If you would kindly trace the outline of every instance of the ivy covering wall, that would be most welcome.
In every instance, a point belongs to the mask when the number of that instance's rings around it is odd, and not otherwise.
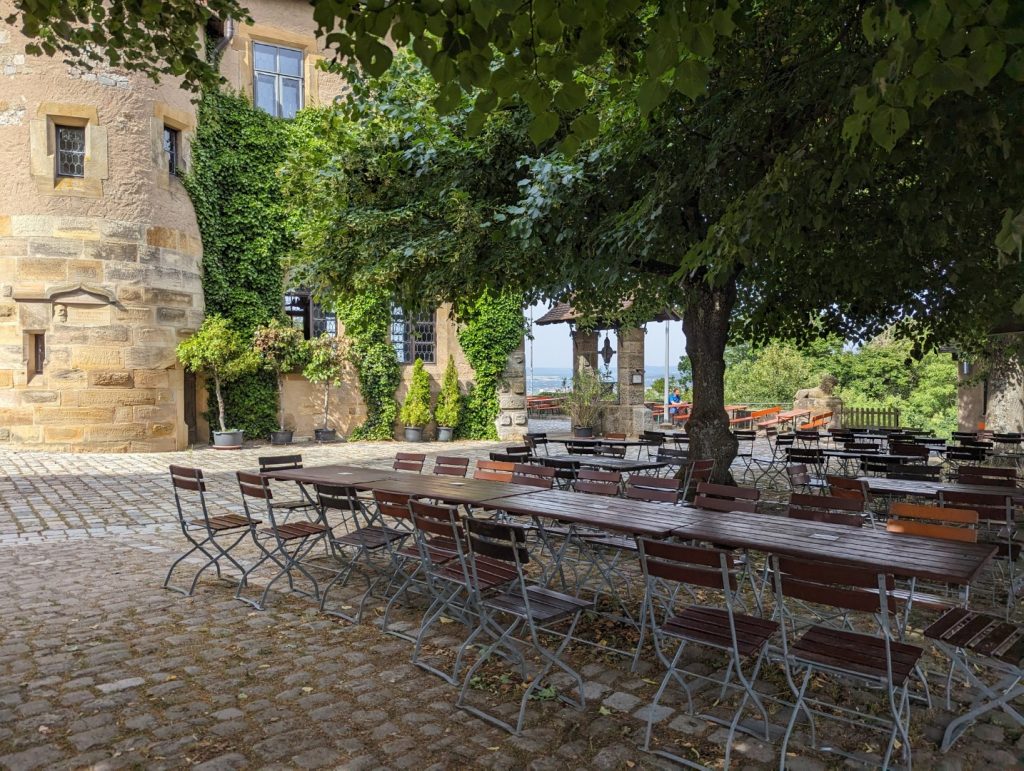
[[[192,167],[184,182],[192,200],[203,242],[203,285],[207,312],[216,312],[231,320],[235,327],[246,334],[281,312],[283,281],[282,257],[290,248],[278,170],[287,145],[291,124],[254,108],[244,96],[236,93],[206,90],[199,105],[197,131],[191,145]],[[244,429],[249,437],[264,437],[276,428],[276,384],[272,374],[263,371],[243,378],[225,388],[225,405],[228,427]]]
[[[344,333],[349,342],[349,358],[358,372],[360,391],[367,410],[367,420],[351,432],[349,439],[392,440],[398,407],[395,396],[400,380],[399,363],[390,337],[391,323],[391,297],[381,289],[369,289],[359,295],[339,302],[337,306],[338,317],[344,326]]]
[[[474,439],[497,439],[496,420],[500,410],[498,390],[509,356],[523,341],[524,321],[521,296],[513,294],[492,295],[486,293],[476,301],[459,308],[459,317],[463,323],[458,335],[459,343],[475,373],[475,382],[469,391],[460,424],[456,428],[456,437]]]

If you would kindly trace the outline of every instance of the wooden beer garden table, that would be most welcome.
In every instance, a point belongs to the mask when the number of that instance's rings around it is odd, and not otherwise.
[[[322,466],[267,472],[262,475],[273,480],[293,481],[305,484],[313,484],[343,486],[349,486],[360,483],[394,478],[409,473],[390,470],[385,470],[341,464],[334,464]]]
[[[556,454],[548,456],[540,456],[540,460],[553,460],[572,463],[582,466],[626,473],[633,472],[659,469],[665,467],[666,463],[652,460],[632,459],[621,458],[612,456],[561,454]]]
[[[1005,487],[990,485],[977,485],[916,480],[887,479],[880,477],[863,476],[856,479],[867,483],[869,491],[875,494],[926,498],[927,499],[937,499],[939,491],[1011,496],[1015,505],[1024,505],[1024,489],[1017,487]]]

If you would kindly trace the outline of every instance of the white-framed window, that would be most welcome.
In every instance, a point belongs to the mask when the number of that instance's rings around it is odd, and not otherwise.
[[[254,71],[253,76],[253,100],[256,106],[274,116],[292,119],[304,103],[303,65],[303,51],[264,43],[253,42]]]

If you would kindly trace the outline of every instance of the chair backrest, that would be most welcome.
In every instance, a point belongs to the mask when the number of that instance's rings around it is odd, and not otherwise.
[[[730,551],[640,538],[638,542],[642,571],[649,584],[652,578],[712,589],[726,590],[730,593],[735,592],[738,586],[734,556]]]
[[[623,458],[625,457],[626,450],[626,446],[601,445],[596,447],[593,454],[597,456]]]
[[[468,517],[463,519],[468,547],[467,574],[469,589],[475,601],[479,603],[481,593],[486,584],[480,581],[484,571],[491,574],[495,572],[495,562],[503,562],[516,569],[516,580],[507,585],[507,593],[515,591],[525,613],[531,614],[531,597],[527,589],[523,568],[531,561],[526,542],[526,532],[522,526],[510,523]],[[486,558],[490,563],[484,567],[482,558]],[[506,593],[504,600],[510,599]]]
[[[644,430],[640,438],[646,443],[660,446],[665,442],[666,438],[664,434],[654,431]]]
[[[593,443],[585,442],[579,442],[567,441],[565,444],[567,453],[571,454],[586,455],[594,454],[595,450],[595,446]]]
[[[756,440],[757,433],[756,430],[733,430],[732,433],[736,440],[741,443],[752,442]]]
[[[425,454],[402,452],[396,454],[392,469],[407,471],[422,472],[423,466],[426,458]]]
[[[477,479],[490,481],[511,482],[513,473],[516,463],[507,461],[482,460],[478,460],[474,471],[473,478]]]
[[[548,444],[548,440],[546,434],[541,433],[537,434],[529,434],[529,433],[524,436],[524,442],[529,449],[531,455],[536,454],[537,448]]]
[[[796,599],[840,609],[880,615],[886,607],[891,615],[897,612],[897,605],[891,593],[894,587],[894,578],[890,575],[881,575],[872,570],[854,567],[840,563],[773,557],[773,577],[775,581],[778,601],[783,605],[786,599]]]
[[[202,469],[180,466],[171,464],[169,468],[179,521],[184,529],[193,517],[195,513],[186,513],[182,505],[181,491],[186,491],[197,494],[202,516],[205,523],[209,517],[205,499],[206,485]]]
[[[295,469],[300,469],[303,467],[301,454],[291,454],[293,455],[270,456],[263,456],[258,458],[259,469],[261,473]]]
[[[689,454],[688,450],[670,448],[666,447],[659,447],[656,458],[657,462],[664,462],[678,464],[686,461]]]
[[[432,538],[450,539],[455,544],[464,582],[468,584],[468,575],[462,543],[463,536],[457,508],[453,506],[431,503],[411,497],[408,502],[409,513],[423,565],[429,570],[433,565],[429,550],[429,544]]]
[[[322,510],[355,511],[360,510],[357,493],[353,488],[333,485],[315,484],[314,489],[317,497],[318,507]]]
[[[517,484],[526,485],[546,489],[552,489],[556,473],[554,468],[546,466],[531,464],[518,463],[513,466],[511,482]]]
[[[682,490],[683,496],[689,498],[695,491],[697,485],[702,482],[710,482],[714,469],[715,461],[711,459],[696,459],[685,464],[682,475],[684,486]]]
[[[870,495],[867,483],[856,479],[834,475],[827,475],[826,479],[829,489],[830,496],[860,499],[863,507],[870,499]]]
[[[680,494],[681,480],[673,478],[665,478],[636,474],[632,474],[628,477],[624,492],[626,498],[651,502],[678,503]]]
[[[701,482],[696,485],[696,496],[693,503],[695,507],[715,511],[736,511],[750,513],[756,513],[761,490],[750,488]]]
[[[618,496],[621,478],[619,472],[580,468],[573,488],[578,492],[610,496]]]
[[[410,510],[409,506],[410,496],[405,494],[378,491],[374,490],[373,496],[379,512],[383,516],[390,517],[399,520],[410,520]]]
[[[942,470],[940,466],[933,466],[922,464],[891,464],[886,467],[886,477],[890,479],[898,479],[922,481],[937,481],[940,479]]]
[[[824,450],[817,448],[810,448],[804,447],[792,446],[785,448],[788,461],[792,463],[801,463],[811,465],[821,465],[824,461]]]
[[[627,438],[625,433],[609,433],[604,433],[603,438],[611,440],[624,440]]]
[[[916,457],[926,459],[930,457],[930,450],[925,446],[921,444],[904,441],[899,441],[895,442],[890,442],[889,451],[895,455],[903,455]]]
[[[262,501],[271,527],[276,533],[276,520],[273,505],[273,493],[266,478],[257,473],[238,471],[236,477],[242,497],[243,506],[247,516],[252,519],[252,513],[250,509],[250,499],[258,499]]]
[[[863,527],[862,507],[861,502],[856,499],[798,493],[792,493],[786,515],[791,518],[857,527]]]
[[[966,462],[983,462],[987,457],[987,450],[985,447],[960,445],[951,445],[947,447],[945,456],[946,460],[952,460]]]
[[[773,431],[773,435],[767,436],[770,446],[775,450],[781,450],[794,444],[796,437],[794,433],[783,433]]]
[[[973,440],[978,440],[978,432],[965,432],[955,431],[951,433],[951,437],[954,441]]]
[[[460,457],[448,456],[437,456],[433,468],[433,474],[438,475],[444,475],[461,477],[465,477],[467,473],[469,464],[469,459]]]
[[[808,466],[804,464],[794,464],[787,466],[786,472],[792,488],[810,485],[813,480],[810,474]]]
[[[874,454],[879,452],[881,445],[878,443],[867,441],[846,441],[844,444],[844,450],[849,452],[868,453]]]
[[[531,453],[531,447],[527,444],[522,445],[508,446],[505,450],[506,454],[510,455],[514,455],[522,457],[530,457]]]
[[[803,442],[810,442],[817,443],[820,439],[820,433],[815,429],[799,429],[795,431],[795,438]]]
[[[977,512],[979,521],[1002,524],[1011,524],[1013,520],[1013,499],[1011,495],[995,492],[1001,488],[993,488],[993,493],[982,493],[950,491],[939,488],[938,496],[939,506],[973,510]]]
[[[956,481],[963,484],[986,485],[1000,487],[1015,487],[1017,483],[1017,473],[1015,468],[1005,467],[970,466],[960,466],[956,472]]]
[[[886,529],[890,532],[922,536],[947,540],[973,543],[977,541],[977,533],[978,513],[973,510],[898,502],[894,502],[890,507]]]

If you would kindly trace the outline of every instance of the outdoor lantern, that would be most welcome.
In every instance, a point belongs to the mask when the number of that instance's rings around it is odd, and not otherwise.
[[[600,354],[604,362],[605,367],[609,367],[611,360],[615,353],[615,351],[611,346],[609,333],[606,333],[606,337],[602,348]]]

